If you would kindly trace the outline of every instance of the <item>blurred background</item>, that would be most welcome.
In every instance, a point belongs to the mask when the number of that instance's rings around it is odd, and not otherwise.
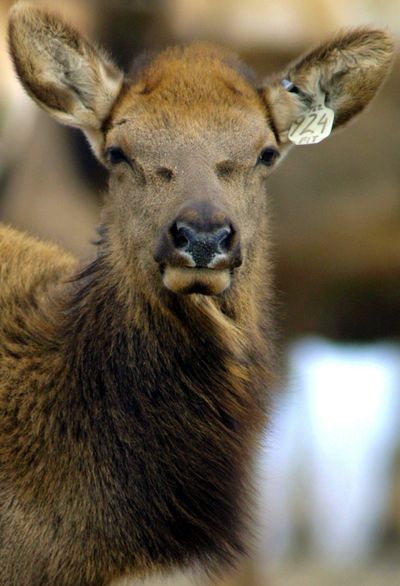
[[[269,191],[273,220],[282,365],[282,391],[278,396],[272,429],[267,433],[260,457],[258,483],[261,497],[254,558],[232,576],[225,577],[219,586],[357,586],[400,586],[400,105],[400,55],[380,96],[352,127],[318,145],[296,148],[270,180]],[[341,27],[372,24],[389,28],[398,40],[400,35],[400,0],[223,0],[53,0],[46,3],[63,12],[81,30],[104,45],[123,69],[142,49],[159,49],[173,43],[206,37],[233,46],[261,77],[278,70],[312,44],[321,41]],[[0,221],[57,242],[84,259],[91,257],[99,208],[108,177],[96,162],[79,132],[56,125],[25,96],[13,72],[6,48],[6,22],[11,0],[0,0]]]

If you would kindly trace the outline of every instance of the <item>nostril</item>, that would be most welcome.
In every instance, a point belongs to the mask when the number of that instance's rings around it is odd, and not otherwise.
[[[183,230],[178,230],[174,238],[174,242],[176,247],[180,249],[185,249],[189,245],[189,241],[187,237],[182,231]]]
[[[225,253],[229,251],[231,247],[234,232],[231,226],[227,226],[222,228],[216,233],[215,238],[218,246],[221,252]]]
[[[187,227],[179,223],[174,223],[170,229],[170,233],[175,247],[181,250],[185,250],[189,245],[192,239],[191,236],[191,230]]]

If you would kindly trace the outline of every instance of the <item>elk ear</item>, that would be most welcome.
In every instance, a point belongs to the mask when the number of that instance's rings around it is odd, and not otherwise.
[[[94,151],[98,153],[101,136],[101,128],[111,109],[121,88],[123,75],[104,53],[91,45],[76,31],[59,18],[41,9],[25,3],[16,3],[11,11],[9,22],[9,43],[11,55],[18,75],[28,94],[45,110],[56,119],[65,124],[80,128],[85,132]]]
[[[265,100],[271,119],[281,143],[287,143],[289,132],[296,120],[305,116],[314,105],[323,100],[326,106],[332,110],[333,129],[341,127],[363,110],[377,92],[390,67],[394,46],[391,38],[385,31],[362,28],[345,33],[318,47],[289,66],[286,71],[270,80],[261,90],[261,94]]]

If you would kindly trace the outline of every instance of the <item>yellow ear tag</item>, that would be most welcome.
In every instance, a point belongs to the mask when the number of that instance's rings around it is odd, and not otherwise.
[[[329,136],[332,130],[334,119],[334,111],[325,105],[325,94],[319,90],[313,104],[307,112],[297,119],[291,126],[289,130],[288,137],[291,142],[297,145],[302,145],[315,144],[320,142]]]

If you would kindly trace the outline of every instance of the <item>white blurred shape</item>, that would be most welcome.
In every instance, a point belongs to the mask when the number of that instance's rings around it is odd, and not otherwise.
[[[269,548],[276,557],[285,554],[293,544],[295,524],[306,519],[311,539],[312,554],[328,563],[338,565],[357,563],[370,554],[378,538],[390,489],[390,472],[395,446],[400,434],[400,348],[391,344],[341,345],[317,339],[299,341],[290,351],[290,369],[291,391],[282,398],[276,414],[274,429],[269,440],[271,448],[264,463],[268,472],[267,515],[271,515]]]

